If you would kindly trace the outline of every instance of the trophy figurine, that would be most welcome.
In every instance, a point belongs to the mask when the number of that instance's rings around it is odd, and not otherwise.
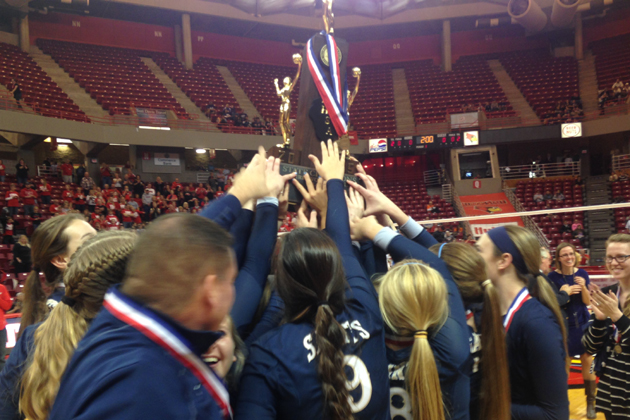
[[[322,17],[324,22],[325,30],[326,34],[333,34],[334,32],[333,23],[334,25],[334,15],[332,12],[332,8],[333,0],[322,0],[323,6],[323,15]]]
[[[359,67],[355,67],[352,69],[352,73],[353,77],[357,79],[355,87],[352,93],[348,92],[348,109],[350,108],[353,103],[355,98],[358,93],[359,89],[361,75],[361,71]]]
[[[293,80],[289,77],[285,77],[283,81],[284,85],[280,90],[278,83],[278,78],[274,79],[277,94],[281,99],[279,124],[280,126],[283,139],[283,144],[277,146],[280,148],[288,148],[290,144],[291,138],[290,117],[291,107],[290,96],[298,80],[300,74],[302,62],[302,57],[299,53],[293,54],[293,62],[298,65],[298,70]]]

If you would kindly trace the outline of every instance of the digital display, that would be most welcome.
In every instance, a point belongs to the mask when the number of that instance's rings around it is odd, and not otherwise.
[[[415,148],[419,150],[434,149],[446,148],[461,147],[462,145],[462,137],[461,133],[447,133],[443,134],[431,135],[426,135],[416,136],[415,139],[416,144]]]
[[[388,152],[401,152],[405,151],[414,150],[414,137],[410,136],[406,137],[402,137],[392,138],[388,139]]]

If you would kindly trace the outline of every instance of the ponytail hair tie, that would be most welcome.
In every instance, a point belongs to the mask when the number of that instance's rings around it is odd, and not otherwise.
[[[72,308],[73,308],[76,303],[77,303],[75,299],[64,295],[61,300],[61,302],[67,305]]]
[[[485,290],[487,286],[491,284],[493,282],[489,279],[486,280],[481,283],[481,287],[484,291]]]
[[[32,271],[41,272],[41,270],[39,266],[35,266],[35,264],[32,268]]]
[[[316,306],[319,308],[321,306],[329,306],[329,302],[327,301],[319,301]]]
[[[425,330],[419,330],[414,333],[414,338],[425,338],[425,340],[428,336],[427,331]]]
[[[438,254],[438,258],[441,258],[441,254],[443,249],[446,244],[446,242],[444,243],[442,243],[439,249]]]

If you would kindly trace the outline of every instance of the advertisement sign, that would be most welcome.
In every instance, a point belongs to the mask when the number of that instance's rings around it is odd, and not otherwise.
[[[483,194],[479,195],[459,196],[466,216],[480,216],[504,213],[512,213],[516,211],[504,193],[496,193],[492,194]],[[475,220],[470,222],[474,237],[478,238],[489,230],[495,227],[509,225],[513,225],[524,226],[522,219],[519,217],[507,217],[503,218],[496,218],[485,220]]]
[[[370,139],[369,142],[369,153],[378,153],[387,152],[387,139],[383,138],[381,139]]]
[[[136,114],[139,119],[139,125],[156,126],[168,126],[167,117],[167,110],[157,109],[140,108],[136,108]]]
[[[477,131],[468,131],[464,133],[464,146],[478,146],[479,144],[479,132]]]
[[[480,180],[476,180],[474,181],[473,182],[473,189],[481,189],[482,185],[481,181]]]
[[[161,153],[154,153],[154,164],[158,166],[180,166],[180,160],[178,154]]]
[[[479,112],[471,112],[467,113],[452,114],[450,115],[451,119],[451,129],[466,129],[470,128],[479,127]]]
[[[582,136],[582,122],[577,122],[575,123],[566,123],[561,125],[561,138],[573,138]]]

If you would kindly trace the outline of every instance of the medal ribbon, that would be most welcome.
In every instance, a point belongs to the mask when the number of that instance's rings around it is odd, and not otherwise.
[[[327,77],[321,64],[320,64],[313,46],[312,37],[307,43],[306,49],[307,55],[307,63],[316,86],[337,133],[340,137],[347,133],[348,118],[347,89],[347,80],[342,85],[339,67],[337,59],[337,46],[333,36],[322,31],[321,34],[325,36],[327,44],[330,75],[333,83]]]
[[[504,320],[503,324],[506,331],[508,331],[514,316],[521,308],[524,303],[531,297],[528,290],[525,286],[519,293],[509,308]]]
[[[110,291],[105,295],[104,306],[111,314],[121,321],[133,327],[157,344],[165,349],[178,361],[192,372],[220,407],[225,419],[232,419],[232,413],[229,401],[229,394],[223,382],[193,351],[189,343],[174,330],[153,314],[141,307],[134,305],[116,291]]]

